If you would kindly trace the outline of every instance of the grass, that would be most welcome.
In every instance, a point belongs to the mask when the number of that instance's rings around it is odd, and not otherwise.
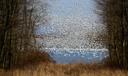
[[[27,51],[29,52],[23,51],[19,54],[18,58],[18,62],[17,60],[16,65],[9,70],[6,70],[0,69],[0,76],[128,76],[128,70],[122,70],[118,68],[115,68],[109,67],[105,64],[84,64],[80,63],[70,64],[55,64],[54,62],[46,52],[32,51]]]
[[[0,76],[128,76],[128,72],[127,70],[115,69],[110,68],[101,66],[102,65],[94,65],[78,64],[61,64],[45,63],[40,63],[39,65],[35,67],[31,67],[22,69],[15,69],[7,71],[1,70],[0,71]]]

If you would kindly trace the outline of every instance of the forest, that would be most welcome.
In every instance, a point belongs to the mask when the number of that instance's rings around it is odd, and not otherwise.
[[[100,13],[106,26],[107,26],[108,32],[108,37],[107,37],[109,42],[107,43],[109,51],[109,52],[111,63],[113,63],[113,64],[123,68],[127,68],[128,66],[127,67],[128,63],[128,59],[127,61],[128,57],[127,55],[128,53],[127,49],[128,45],[128,28],[127,24],[128,24],[127,18],[128,14],[128,2],[125,0],[121,1],[123,0],[117,0],[119,1],[113,0],[101,0],[103,1],[98,1],[99,5],[98,8],[102,10],[102,13]]]

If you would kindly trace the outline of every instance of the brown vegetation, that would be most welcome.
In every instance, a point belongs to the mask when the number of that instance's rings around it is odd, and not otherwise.
[[[41,63],[41,64],[35,67],[20,69],[15,69],[8,71],[0,70],[0,76],[128,76],[128,71],[126,70],[115,69],[109,68],[99,65],[93,65],[77,64],[59,64],[45,63]]]
[[[28,50],[30,51],[20,51],[22,52],[18,53],[18,55],[17,59],[15,63],[11,68],[14,68],[12,69],[17,68],[21,68],[21,69],[25,67],[31,66],[35,66],[39,64],[40,63],[55,63],[55,62],[50,56],[47,52],[41,51],[43,52],[39,51],[34,51]]]

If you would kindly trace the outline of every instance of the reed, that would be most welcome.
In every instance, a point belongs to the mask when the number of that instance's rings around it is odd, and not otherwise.
[[[35,67],[33,66],[25,68],[25,67],[21,69],[14,69],[6,71],[5,71],[1,69],[0,72],[0,76],[128,76],[128,71],[126,70],[117,69],[109,68],[105,66],[99,65],[94,65],[78,64],[61,64],[45,63],[41,63]]]

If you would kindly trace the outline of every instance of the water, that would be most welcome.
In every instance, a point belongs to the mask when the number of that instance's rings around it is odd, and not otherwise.
[[[100,62],[107,57],[108,57],[108,51],[104,49],[88,49],[82,50],[76,49],[78,50],[72,49],[74,50],[68,49],[70,50],[64,49],[51,49],[46,51],[50,54],[50,56],[57,62],[55,63],[62,64],[76,63],[80,62],[85,63],[99,63]]]

